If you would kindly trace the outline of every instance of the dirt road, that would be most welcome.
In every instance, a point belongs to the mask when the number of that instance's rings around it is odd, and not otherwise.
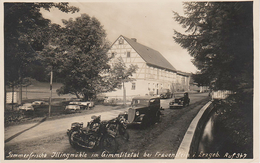
[[[91,116],[96,115],[101,115],[103,121],[104,120],[109,120],[117,116],[118,114],[123,112],[127,110],[126,107],[125,109],[111,110],[98,113],[89,114],[78,116],[69,117],[65,118],[47,121],[44,121],[44,117],[40,122],[21,125],[13,126],[5,128],[5,139],[6,145],[10,144],[14,144],[20,142],[28,140],[34,140],[32,139],[37,138],[39,139],[43,137],[47,137],[53,135],[57,135],[64,132],[65,131],[70,128],[71,123],[76,122],[88,122],[91,120]]]
[[[31,138],[30,134],[26,134],[29,138],[20,139],[14,141],[14,139],[8,143],[5,143],[5,155],[6,159],[29,159],[23,155],[31,156],[30,159],[105,159],[109,159],[113,158],[118,159],[148,158],[157,159],[163,158],[164,159],[173,159],[188,127],[193,118],[194,118],[202,106],[208,102],[208,94],[190,94],[191,102],[190,106],[185,107],[181,109],[166,109],[163,112],[164,114],[161,122],[149,127],[145,129],[141,129],[136,125],[129,125],[128,128],[130,138],[127,143],[120,138],[117,139],[120,146],[117,155],[105,155],[100,152],[102,151],[91,151],[83,149],[75,149],[70,146],[66,132],[62,127],[62,125],[58,124],[54,121],[53,123],[49,123],[49,126],[53,126],[51,130],[56,130],[60,132],[51,133],[47,130],[31,133],[36,138]],[[162,100],[162,107],[167,108],[170,99],[166,100]],[[63,119],[69,124],[74,121],[80,119],[75,119]],[[112,114],[107,112],[103,116]],[[20,158],[14,154],[20,154]],[[83,122],[86,122],[86,117]]]

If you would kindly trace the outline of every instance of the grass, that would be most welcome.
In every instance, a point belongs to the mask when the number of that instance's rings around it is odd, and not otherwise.
[[[28,88],[24,87],[22,89],[22,96],[23,100],[31,99],[48,100],[48,99],[50,96],[50,84],[46,82],[40,82],[36,81],[32,83],[33,84],[27,87]],[[56,92],[56,90],[60,88],[63,85],[60,83],[53,83],[52,86],[52,98],[74,98],[77,96],[69,94],[65,95],[61,95],[59,96]],[[6,91],[9,92],[13,91],[12,90],[10,87],[6,87]],[[19,89],[17,88],[15,88],[14,91],[19,92]]]

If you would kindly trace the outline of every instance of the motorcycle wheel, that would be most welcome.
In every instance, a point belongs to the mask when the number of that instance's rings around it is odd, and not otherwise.
[[[117,151],[118,145],[115,138],[113,136],[109,135],[105,135],[101,141],[101,147],[102,151],[104,151],[108,153],[115,153]]]
[[[69,134],[69,142],[72,147],[77,147],[78,146],[75,139],[79,139],[76,137],[79,135],[78,131],[71,131]]]
[[[129,139],[129,134],[127,130],[123,129],[120,129],[123,131],[119,132],[119,133],[125,141],[128,141]]]

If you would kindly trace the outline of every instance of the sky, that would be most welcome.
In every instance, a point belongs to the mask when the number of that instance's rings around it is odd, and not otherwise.
[[[173,36],[174,32],[174,29],[182,33],[185,31],[178,23],[174,21],[172,11],[176,11],[181,15],[183,15],[183,7],[181,1],[162,1],[146,1],[138,2],[134,1],[108,2],[79,2],[75,3],[70,2],[71,6],[79,7],[80,11],[78,13],[70,14],[63,13],[56,9],[51,9],[50,12],[42,10],[43,17],[50,19],[53,23],[62,24],[62,19],[66,19],[80,17],[81,14],[85,13],[92,17],[96,17],[101,23],[106,31],[108,40],[112,43],[121,35],[131,38],[136,38],[138,42],[160,52],[178,71],[189,72],[195,73],[197,69],[191,62],[192,57],[188,53],[187,51],[174,42]]]

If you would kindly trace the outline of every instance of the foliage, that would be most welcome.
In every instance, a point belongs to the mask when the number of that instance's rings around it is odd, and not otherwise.
[[[198,73],[196,74],[192,74],[192,76],[191,76],[196,84],[197,82],[198,84],[199,88],[201,86],[209,86],[211,81],[209,79],[209,75],[211,74],[202,73]]]
[[[23,77],[29,76],[28,72],[28,68],[36,59],[37,54],[35,51],[42,50],[44,43],[48,40],[48,36],[50,21],[42,17],[42,15],[40,12],[40,8],[44,8],[45,10],[49,10],[50,8],[55,7],[62,11],[67,13],[70,12],[74,13],[74,12],[78,11],[78,8],[68,6],[68,3],[4,3],[4,46],[5,78],[6,84],[11,85],[17,85],[21,83]]]
[[[86,99],[94,97],[97,93],[109,91],[113,90],[119,84],[119,78],[111,78],[111,73],[109,73],[110,68],[109,61],[111,58],[108,57],[107,52],[109,48],[109,44],[106,40],[106,33],[99,21],[95,17],[91,17],[86,14],[82,14],[81,16],[75,19],[63,20],[64,28],[57,25],[51,26],[53,32],[49,41],[49,42],[40,53],[45,62],[46,63],[53,68],[54,73],[54,77],[63,78],[62,82],[64,86],[57,90],[57,94],[66,94],[70,93],[75,95],[79,98],[82,97]],[[121,78],[126,78],[130,75],[129,73]]]
[[[130,82],[134,80],[134,79],[130,77],[137,71],[138,67],[137,65],[129,65],[129,67],[126,66],[122,58],[120,57],[118,58],[116,58],[109,72],[110,72],[110,80],[114,82],[111,82],[111,84],[115,84],[114,85],[112,89],[118,87],[118,88],[121,87],[123,82]]]
[[[24,79],[23,77],[22,84],[23,87],[27,87],[31,85],[32,85],[32,84],[35,80],[29,77],[25,77]]]
[[[220,103],[216,103],[216,108],[214,112],[214,130],[215,140],[212,141],[216,142],[211,147],[216,150],[217,149],[220,153],[220,155],[224,156],[226,152],[233,153],[239,152],[240,153],[246,153],[248,158],[253,158],[253,106],[253,102],[249,100],[248,103],[235,102],[238,97],[233,96],[240,96],[240,94],[236,94],[223,101]],[[250,97],[250,94],[247,94],[245,96],[247,99],[247,95]]]
[[[187,34],[183,34],[179,32],[175,31],[174,40],[184,48],[188,50],[189,54],[194,58],[193,62],[200,71],[196,79],[202,86],[205,80],[207,84],[209,80],[213,88],[216,89],[226,89],[236,91],[253,87],[253,13],[252,2],[185,2],[184,4],[185,16],[180,16],[178,13],[174,12],[174,19],[186,29]]]

